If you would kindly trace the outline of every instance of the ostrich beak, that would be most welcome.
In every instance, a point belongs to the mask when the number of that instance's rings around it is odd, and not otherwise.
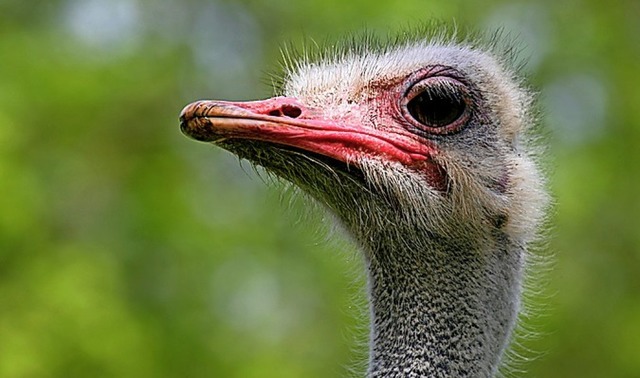
[[[289,146],[323,155],[348,164],[355,162],[362,156],[376,157],[397,162],[412,167],[436,164],[430,159],[435,150],[430,145],[422,143],[409,133],[391,133],[361,126],[355,121],[348,118],[337,120],[324,117],[322,110],[307,108],[296,99],[287,97],[276,97],[260,101],[236,102],[201,100],[187,105],[182,111],[180,117],[180,126],[183,133],[192,138],[200,141],[213,142],[230,139],[244,139],[257,140]]]

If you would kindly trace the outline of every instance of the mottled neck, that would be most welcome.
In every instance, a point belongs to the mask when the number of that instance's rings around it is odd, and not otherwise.
[[[495,375],[502,354],[509,340],[519,308],[523,253],[521,249],[496,244],[490,250],[443,247],[428,242],[429,247],[419,252],[379,249],[372,252],[368,258],[371,322],[369,377],[491,377]]]

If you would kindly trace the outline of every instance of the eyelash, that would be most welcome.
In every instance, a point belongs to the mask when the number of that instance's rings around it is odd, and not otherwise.
[[[467,123],[470,117],[471,100],[468,89],[462,82],[447,76],[436,76],[419,80],[409,87],[400,101],[400,105],[404,118],[414,126],[421,130],[434,134],[445,135],[460,131]]]

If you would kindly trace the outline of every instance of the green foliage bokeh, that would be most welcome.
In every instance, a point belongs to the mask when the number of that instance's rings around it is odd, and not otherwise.
[[[342,34],[366,29],[383,36],[433,18],[483,30],[501,27],[522,42],[521,56],[529,61],[523,70],[539,93],[550,156],[551,186],[556,202],[547,249],[555,256],[543,290],[532,298],[532,306],[543,309],[533,328],[540,335],[526,343],[523,377],[640,377],[640,173],[640,75],[640,4],[634,0],[605,3],[599,0],[521,1],[311,1],[201,0],[152,2],[148,0],[60,0],[45,2],[8,0],[0,4],[0,377],[337,377],[362,372],[366,356],[366,307],[360,257],[320,209],[280,191],[279,185],[265,185],[259,174],[224,151],[189,140],[179,133],[177,117],[183,105],[199,98],[249,99],[271,96],[268,73],[277,70],[281,46],[292,40],[334,41]]]

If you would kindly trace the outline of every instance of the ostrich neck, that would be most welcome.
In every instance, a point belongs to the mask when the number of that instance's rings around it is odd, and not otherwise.
[[[523,252],[517,248],[509,249],[508,242],[494,243],[492,248],[463,248],[441,244],[428,240],[418,252],[408,247],[400,250],[381,247],[371,250],[367,259],[371,310],[371,345],[368,377],[492,377],[496,372],[500,358],[508,341],[518,313]]]

